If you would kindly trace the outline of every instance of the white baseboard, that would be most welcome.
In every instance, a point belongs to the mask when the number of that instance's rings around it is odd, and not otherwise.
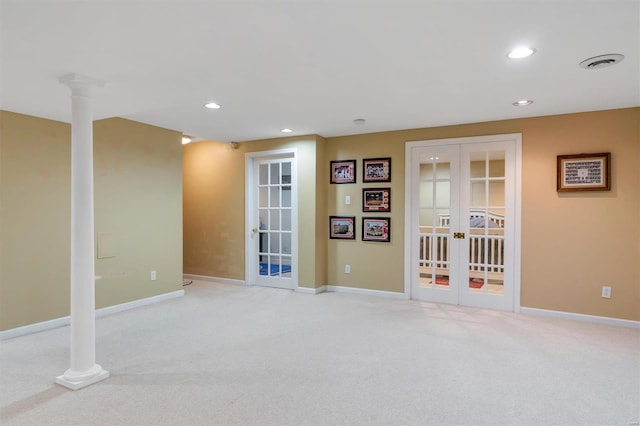
[[[294,290],[297,292],[305,294],[318,294],[322,293],[326,291],[326,286],[322,286],[317,288],[302,287],[298,287]]]
[[[183,274],[183,278],[193,280],[206,281],[219,283],[237,285],[247,285],[245,281],[243,280],[232,279],[207,276],[192,274]]]
[[[96,316],[97,318],[135,308],[167,300],[184,296],[185,291],[182,289],[176,291],[162,294],[129,302],[102,308],[96,310]]]
[[[96,310],[96,318],[103,317],[115,313],[175,298],[184,296],[184,289],[172,292],[166,293],[125,303],[102,308]],[[63,317],[6,330],[0,332],[0,340],[5,340],[25,335],[47,330],[69,325],[70,323],[70,316]]]
[[[329,292],[347,293],[364,295],[397,299],[401,299],[404,300],[408,299],[407,295],[403,292],[395,292],[376,290],[349,287],[328,285],[324,287],[326,287],[326,291]]]
[[[573,320],[601,324],[633,328],[640,328],[640,321],[627,320],[609,317],[605,317],[582,314],[559,311],[548,310],[536,308],[520,307],[520,313],[524,314],[541,316]]]

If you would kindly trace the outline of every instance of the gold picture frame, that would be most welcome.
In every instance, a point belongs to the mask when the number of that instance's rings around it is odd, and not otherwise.
[[[606,153],[559,155],[557,157],[557,192],[585,191],[608,191],[611,187],[611,172],[610,161],[611,153]]]

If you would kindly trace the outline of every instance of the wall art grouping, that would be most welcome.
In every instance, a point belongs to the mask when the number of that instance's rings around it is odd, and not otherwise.
[[[383,158],[375,158],[363,159],[363,170],[362,179],[363,183],[374,182],[391,182],[391,157],[385,157]],[[356,173],[357,171],[357,160],[336,160],[330,162],[330,184],[344,184],[357,183]]]
[[[366,213],[379,213],[391,211],[391,187],[364,187],[362,191],[362,211]],[[367,158],[362,160],[362,183],[391,182],[391,156],[381,158]],[[390,242],[390,217],[361,217],[361,240],[375,242]],[[330,184],[357,184],[357,160],[338,160],[330,161]],[[329,238],[340,240],[356,240],[356,216],[329,216]],[[346,204],[351,203],[346,200]]]
[[[362,241],[385,242],[390,242],[390,217],[363,217],[361,230],[362,234]],[[355,224],[356,216],[330,216],[329,235],[330,239],[351,240],[356,240],[356,235]]]

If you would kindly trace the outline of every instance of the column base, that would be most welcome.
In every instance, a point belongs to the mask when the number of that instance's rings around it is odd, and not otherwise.
[[[105,370],[104,371],[100,365],[95,364],[94,367],[86,372],[78,374],[77,372],[74,372],[69,369],[63,375],[56,377],[55,383],[56,383],[72,390],[77,390],[93,384],[106,379],[110,376],[109,372]]]

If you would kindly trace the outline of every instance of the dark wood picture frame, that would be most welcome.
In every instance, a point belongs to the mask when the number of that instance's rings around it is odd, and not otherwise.
[[[391,212],[391,188],[362,188],[362,212]]]
[[[355,216],[330,216],[329,233],[330,239],[337,239],[354,240],[356,239],[355,224]]]
[[[557,191],[562,192],[585,191],[608,191],[611,187],[611,154],[607,152],[605,153],[562,155],[557,155]]]
[[[383,158],[373,158],[363,159],[363,182],[391,182],[391,157],[385,157]]]
[[[362,217],[362,241],[386,242],[390,242],[390,234],[391,230],[390,225],[391,217]]]
[[[357,173],[356,164],[357,164],[356,160],[337,160],[333,161],[330,161],[330,184],[345,184],[356,183],[356,179]]]

